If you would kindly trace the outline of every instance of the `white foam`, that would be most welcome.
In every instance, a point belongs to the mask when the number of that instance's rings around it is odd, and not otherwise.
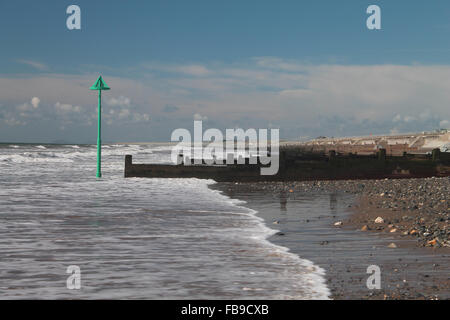
[[[55,163],[59,162],[62,163],[66,163],[73,162],[73,160],[69,159],[50,157],[34,157],[30,156],[25,153],[24,154],[24,155],[17,154],[9,155],[0,155],[0,162],[24,163],[32,163],[41,162],[46,163],[44,162]]]
[[[296,293],[295,287],[274,298],[327,299],[330,293],[325,283],[324,270],[314,265],[311,261],[303,259],[292,253],[286,248],[271,243],[267,239],[278,231],[267,227],[262,218],[257,216],[256,211],[243,207],[245,201],[230,198],[216,190],[212,190],[207,186],[216,182],[212,180],[190,179],[157,179],[135,178],[123,179],[123,158],[114,156],[123,156],[128,153],[145,155],[156,149],[151,146],[130,145],[106,148],[103,152],[105,157],[103,163],[104,179],[95,179],[95,145],[76,148],[51,148],[51,150],[37,150],[32,146],[24,147],[27,152],[21,152],[5,149],[7,154],[0,154],[0,163],[43,163],[38,166],[31,165],[23,166],[30,170],[23,171],[23,175],[40,170],[64,173],[66,168],[74,168],[75,180],[51,182],[48,186],[44,184],[39,189],[39,193],[49,199],[55,196],[73,198],[73,191],[78,195],[89,194],[94,190],[103,190],[105,199],[110,196],[109,192],[133,199],[133,205],[123,210],[136,211],[136,203],[141,202],[142,209],[156,207],[160,210],[198,213],[199,217],[217,214],[225,216],[237,224],[231,226],[225,224],[210,224],[208,219],[201,229],[186,230],[183,226],[178,229],[173,225],[169,235],[163,232],[149,235],[144,233],[126,235],[131,239],[141,239],[158,237],[198,239],[200,243],[204,237],[215,240],[219,243],[232,243],[238,240],[241,247],[256,245],[257,249],[252,253],[262,262],[267,257],[277,256],[276,267],[285,270],[286,274],[280,273],[279,280],[286,281],[294,278],[306,293],[301,296],[291,296],[292,291]],[[25,185],[15,187],[14,191],[17,195],[28,199],[38,191]],[[256,291],[265,286],[258,281],[244,287],[249,288],[248,292]],[[71,209],[66,211],[58,209],[58,216],[73,215],[76,209]],[[107,214],[120,216],[124,213],[119,210],[113,210]],[[53,162],[75,163],[61,168]],[[271,275],[275,274],[269,262],[266,269]],[[221,256],[214,253],[210,257],[220,262]],[[84,177],[92,172],[92,181]],[[11,195],[11,190],[5,190],[6,194]],[[276,279],[269,285],[275,286]],[[158,145],[157,150],[165,149]],[[46,223],[55,222],[48,219]],[[106,236],[101,239],[107,242]],[[107,203],[104,208],[108,210]],[[156,157],[156,152],[151,159]]]
[[[250,230],[237,230],[241,236],[247,237],[246,233],[252,230],[251,238],[258,240],[264,243],[268,250],[272,250],[287,260],[293,261],[303,268],[304,270],[310,272],[302,274],[301,280],[307,282],[310,286],[311,291],[309,297],[294,297],[300,299],[318,299],[322,300],[329,299],[331,293],[326,284],[325,274],[325,270],[315,265],[312,261],[301,258],[297,255],[290,252],[288,248],[276,245],[271,242],[267,239],[279,231],[268,227],[264,222],[263,218],[257,216],[257,211],[237,205],[240,204],[244,204],[245,201],[230,198],[222,193],[221,191],[209,189],[208,190],[223,198],[221,200],[243,209],[244,213],[250,216],[255,220],[254,229]],[[212,180],[206,180],[205,185],[217,183]],[[235,236],[238,234],[234,234],[231,236]]]

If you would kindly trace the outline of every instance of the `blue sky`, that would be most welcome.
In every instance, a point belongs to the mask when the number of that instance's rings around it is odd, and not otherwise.
[[[104,97],[105,141],[132,141],[169,140],[171,131],[179,127],[191,128],[193,119],[203,119],[206,127],[279,127],[281,136],[291,139],[321,135],[335,136],[428,130],[450,125],[449,96],[446,92],[450,77],[450,3],[446,1],[351,1],[32,1],[1,2],[0,11],[0,141],[49,141],[96,142],[95,95],[87,90],[101,72],[111,89]],[[371,3],[381,6],[382,30],[371,31],[366,28],[366,9]],[[66,9],[72,3],[81,7],[82,30],[69,31],[66,27]]]

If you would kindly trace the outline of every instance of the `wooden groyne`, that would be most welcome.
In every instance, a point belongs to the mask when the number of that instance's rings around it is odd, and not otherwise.
[[[356,137],[329,138],[323,137],[317,138],[300,144],[312,152],[327,152],[331,150],[342,153],[373,154],[375,150],[382,148],[385,149],[387,154],[400,156],[405,152],[415,154],[431,152],[436,148],[450,149],[450,130],[440,130],[435,132],[428,132],[394,135]]]
[[[171,178],[189,178],[212,179],[216,181],[233,182],[276,181],[327,180],[356,179],[408,178],[419,178],[437,176],[450,176],[450,153],[443,153],[438,149],[434,149],[431,154],[409,154],[405,153],[401,156],[395,156],[387,155],[385,149],[381,149],[375,154],[370,155],[340,154],[331,149],[328,153],[306,153],[300,149],[290,148],[280,149],[278,174],[272,175],[261,175],[261,164],[247,164],[214,165],[200,164],[196,165],[172,164],[133,164],[131,155],[126,155],[124,177]]]

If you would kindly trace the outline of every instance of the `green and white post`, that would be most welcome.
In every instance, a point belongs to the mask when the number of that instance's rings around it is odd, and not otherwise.
[[[96,177],[99,178],[101,177],[101,91],[104,90],[110,90],[110,86],[109,88],[104,82],[102,78],[102,76],[100,76],[95,83],[90,89],[93,90],[97,90],[98,92],[98,127],[97,148],[97,170]]]

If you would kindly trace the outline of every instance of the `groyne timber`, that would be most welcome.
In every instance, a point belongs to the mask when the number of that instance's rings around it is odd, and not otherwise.
[[[408,134],[393,136],[379,136],[340,138],[319,138],[303,143],[285,143],[280,146],[279,155],[279,169],[276,175],[261,175],[261,169],[264,165],[258,161],[252,165],[247,157],[244,164],[238,164],[236,160],[231,164],[193,164],[192,158],[189,163],[179,164],[133,164],[132,155],[126,155],[124,177],[177,178],[189,178],[212,179],[225,182],[242,181],[291,181],[314,180],[369,179],[396,178],[417,178],[450,176],[450,133],[447,129],[433,133]]]
[[[125,177],[172,178],[189,178],[212,179],[216,181],[231,182],[274,181],[330,180],[353,179],[411,178],[450,176],[450,154],[441,152],[435,148],[431,154],[409,154],[405,153],[401,156],[394,156],[386,155],[386,149],[381,149],[374,155],[340,154],[331,149],[328,154],[305,152],[297,147],[288,147],[280,149],[278,174],[272,175],[260,175],[261,164],[239,164],[235,163],[230,165],[184,164],[133,164],[131,155],[125,155]]]

